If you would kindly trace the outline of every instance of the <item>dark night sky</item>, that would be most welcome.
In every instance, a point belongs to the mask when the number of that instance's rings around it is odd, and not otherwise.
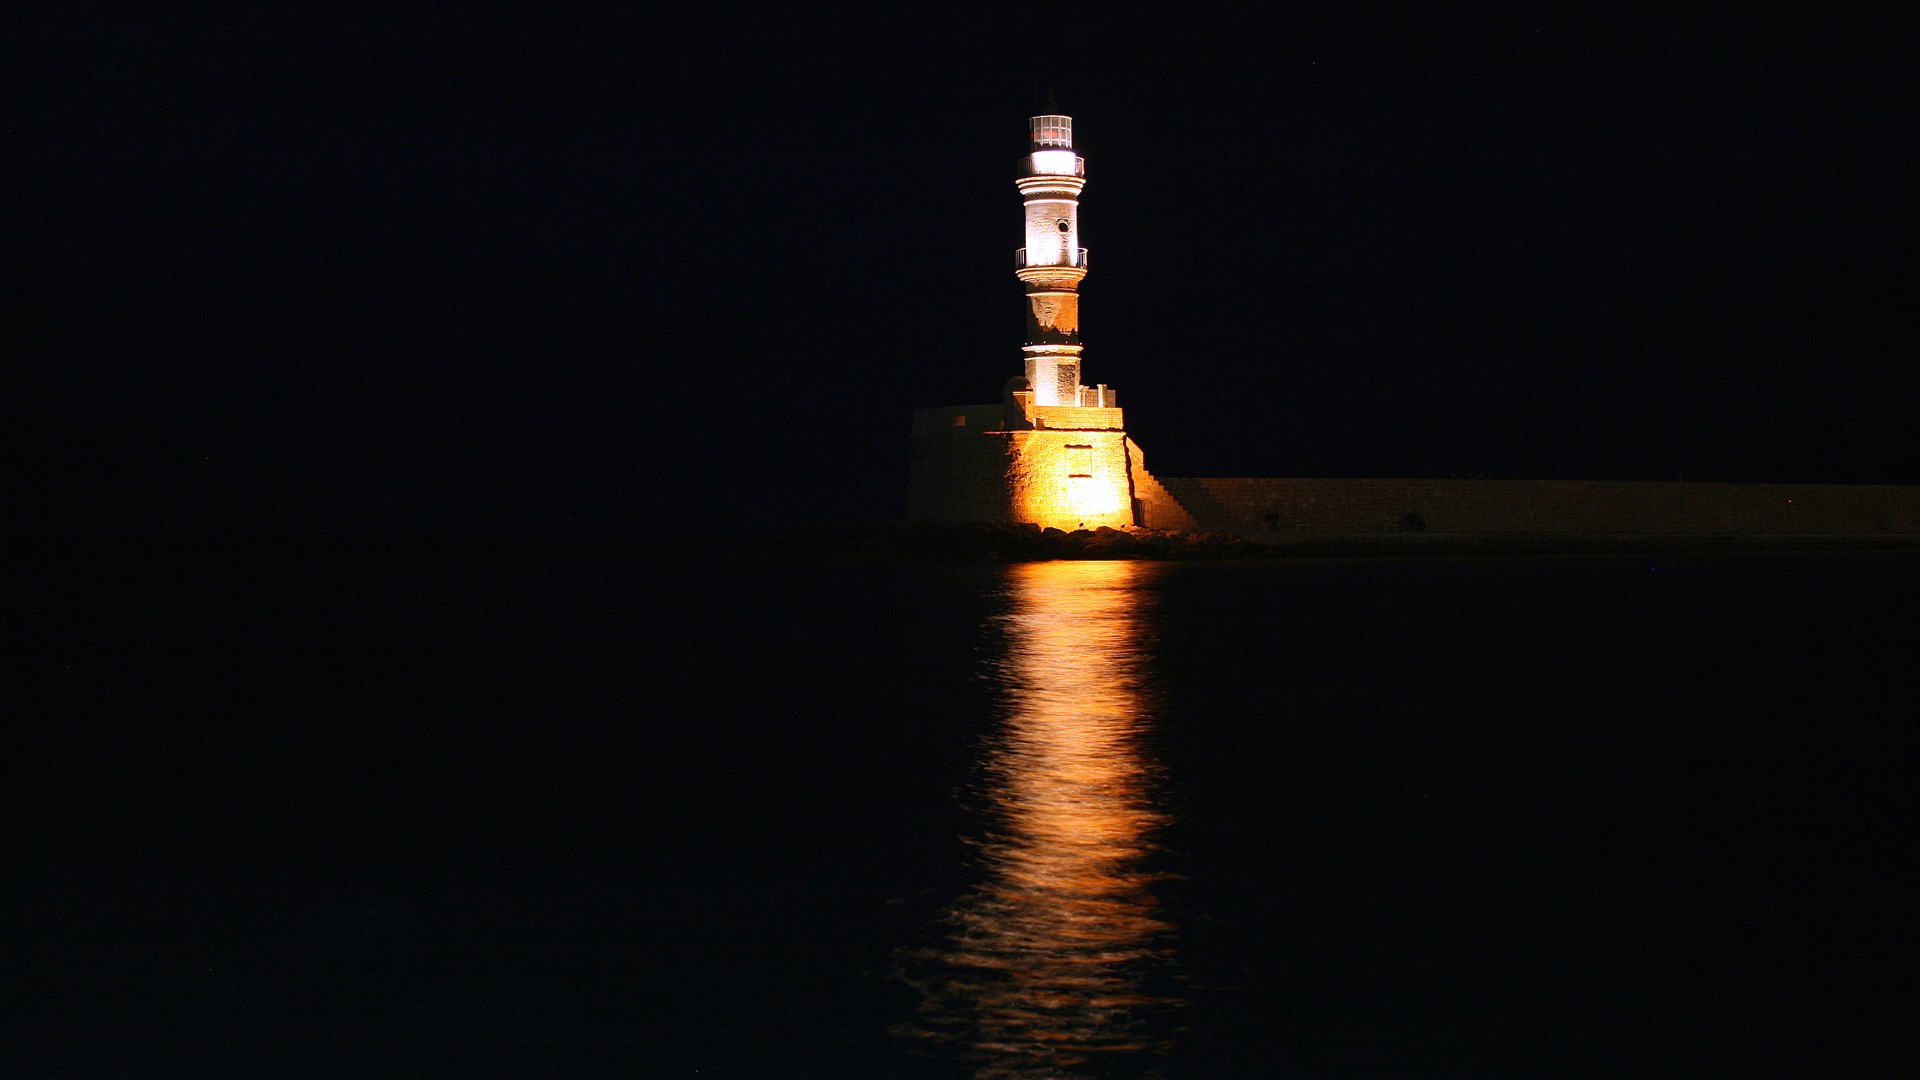
[[[1920,482],[1911,432],[1916,199],[1914,22],[1901,8],[1737,4],[1646,14],[1607,7],[1342,5],[1267,9],[1264,22],[1194,5],[982,8],[950,21],[909,5],[856,14],[734,12],[669,23],[646,4],[596,16],[499,14],[465,5],[380,17],[209,10],[156,17],[102,9],[46,15],[16,28],[7,103],[14,285],[9,344],[31,413],[19,477],[44,535],[625,534],[712,518],[756,522],[898,514],[910,408],[991,400],[1018,366],[1020,214],[1011,176],[1039,90],[1052,83],[1087,156],[1086,379],[1116,385],[1155,472],[1172,475],[1370,475]]]

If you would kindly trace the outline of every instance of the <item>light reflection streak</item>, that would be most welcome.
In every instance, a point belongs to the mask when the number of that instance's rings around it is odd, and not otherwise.
[[[1147,863],[1164,816],[1152,805],[1144,735],[1151,721],[1143,682],[1147,663],[1140,623],[1144,579],[1158,569],[1150,563],[1076,561],[1022,564],[1009,568],[1012,605],[1004,620],[1007,654],[995,671],[1007,709],[1001,726],[987,742],[978,792],[990,829],[979,841],[980,885],[948,908],[949,940],[921,958],[930,972],[911,979],[924,993],[917,1033],[962,1047],[978,1078],[1101,1075],[1143,1067],[1167,1042],[1155,1016],[1177,1004],[1167,989],[1171,927],[1158,913]]]

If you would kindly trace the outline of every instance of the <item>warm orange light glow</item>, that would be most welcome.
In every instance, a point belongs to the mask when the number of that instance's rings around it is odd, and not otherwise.
[[[1101,483],[1099,477],[1095,475],[1069,477],[1068,497],[1079,518],[1083,520],[1102,520],[1122,512],[1125,508],[1123,499],[1112,484]]]
[[[1158,914],[1146,862],[1155,850],[1152,835],[1165,819],[1151,803],[1143,738],[1151,719],[1143,684],[1145,662],[1139,625],[1144,585],[1159,568],[1145,562],[1024,563],[1010,568],[1013,606],[1004,618],[1009,653],[996,671],[1008,712],[982,766],[983,792],[993,824],[979,851],[985,879],[951,908],[952,940],[936,957],[945,970],[924,984],[923,1034],[962,1041],[986,1077],[1056,1076],[1079,1065],[1153,1048],[1144,1030],[1147,1012],[1173,1004],[1165,989],[1150,985],[1167,964],[1170,927]]]
[[[1036,423],[1045,424],[1055,412],[1066,423],[1086,424],[1093,414],[1112,414],[1116,428],[1095,431],[1079,426],[1020,433],[1014,437],[1011,482],[1014,519],[1069,531],[1105,527],[1117,528],[1133,524],[1130,481],[1124,432],[1118,428],[1119,409],[1060,408],[1034,410]]]

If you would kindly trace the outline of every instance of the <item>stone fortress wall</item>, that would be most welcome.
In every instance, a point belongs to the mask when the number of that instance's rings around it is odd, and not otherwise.
[[[1120,409],[1009,404],[961,406],[915,410],[912,424],[908,515],[909,520],[1027,522],[1068,529],[1128,526],[1138,519],[1130,492],[1128,445]]]
[[[1148,471],[1143,451],[1122,429],[1122,410],[1024,406],[1010,402],[918,410],[914,413],[908,519],[927,521],[1033,522],[1065,529],[1133,525],[1172,530],[1296,534],[1358,534],[1402,532],[1485,535],[1920,535],[1920,486],[1680,482],[1326,478],[1158,478]],[[1017,419],[1024,410],[1038,426],[1026,427]]]

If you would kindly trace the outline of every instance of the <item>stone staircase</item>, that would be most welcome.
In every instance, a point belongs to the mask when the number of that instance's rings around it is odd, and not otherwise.
[[[1192,524],[1178,527],[1200,530],[1221,530],[1249,527],[1241,519],[1244,515],[1238,512],[1241,508],[1229,505],[1201,479],[1168,477],[1156,479],[1158,484],[1178,502]]]
[[[1194,531],[1201,527],[1198,520],[1191,514],[1178,498],[1149,473],[1136,459],[1131,470],[1134,496],[1137,511],[1135,523],[1149,528]]]

